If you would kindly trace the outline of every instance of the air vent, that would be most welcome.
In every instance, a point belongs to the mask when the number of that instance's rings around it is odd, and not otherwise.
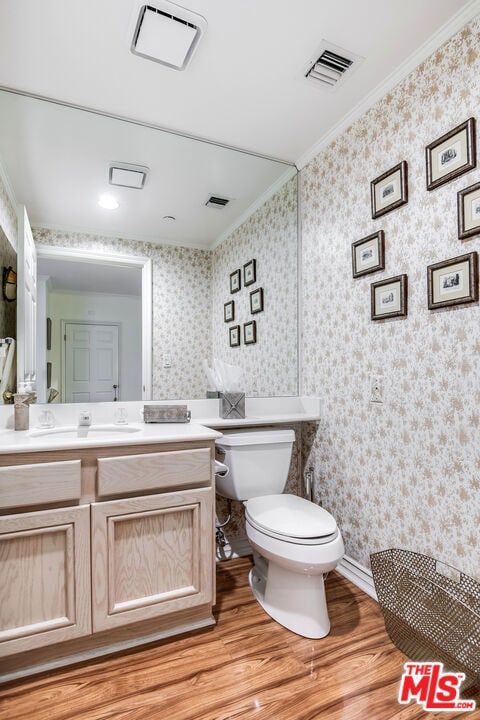
[[[110,164],[109,171],[109,184],[137,189],[143,189],[145,184],[149,168],[142,166],[116,162]]]
[[[230,201],[230,199],[220,197],[211,195],[205,204],[205,206],[219,209],[223,209]]]
[[[332,89],[337,87],[347,74],[349,77],[354,68],[360,64],[363,58],[343,49],[322,40],[322,44],[315,55],[317,59],[308,64],[305,76],[308,80],[314,82],[320,87],[328,88]]]
[[[179,70],[184,70],[190,60],[207,25],[203,17],[191,11],[164,0],[153,0],[148,4],[138,3],[137,18],[130,49],[132,53]]]

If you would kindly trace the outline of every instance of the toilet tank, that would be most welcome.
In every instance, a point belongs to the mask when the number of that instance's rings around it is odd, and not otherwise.
[[[216,441],[216,457],[228,467],[229,471],[224,477],[216,475],[216,491],[222,496],[236,500],[244,501],[257,496],[282,493],[286,485],[295,435],[293,430],[250,430],[241,431],[225,431],[224,435]]]

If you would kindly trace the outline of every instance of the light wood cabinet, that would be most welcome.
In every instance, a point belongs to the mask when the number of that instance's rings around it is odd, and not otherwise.
[[[211,541],[211,529],[213,525],[213,490],[208,488],[92,504],[92,587],[93,631],[109,630],[123,624],[145,620],[212,602],[213,555]]]
[[[0,681],[92,657],[214,623],[211,610],[214,603],[214,442],[185,443],[53,451],[32,453],[28,466],[16,455],[0,457]]]
[[[87,505],[72,508],[25,513],[0,518],[0,563],[2,580],[0,584],[0,657],[79,637],[91,632],[90,596],[90,510]]]

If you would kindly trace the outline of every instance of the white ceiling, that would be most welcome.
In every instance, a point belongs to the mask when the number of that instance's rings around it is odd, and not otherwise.
[[[39,257],[37,261],[37,276],[48,278],[50,290],[56,291],[80,292],[89,294],[96,293],[111,295],[124,295],[141,297],[142,291],[142,272],[141,268],[124,267],[117,265],[109,265],[86,262],[47,258]]]
[[[190,0],[184,4],[204,17],[209,25],[189,66],[182,73],[132,54],[129,49],[139,0],[2,0],[0,4],[0,85],[148,123],[302,165],[334,133],[480,11],[480,0],[403,0],[397,3],[377,0]],[[33,223],[148,240],[209,247],[286,171],[284,166],[139,127],[53,105],[16,109],[3,97],[0,142],[0,156],[18,201],[27,203]],[[335,90],[316,88],[303,77],[309,61],[313,59],[323,39],[365,58],[361,65]],[[107,218],[96,206],[96,196],[105,182],[108,163],[113,160],[147,165],[151,171],[145,191],[120,190],[120,210]],[[236,200],[222,213],[202,207],[206,193],[219,193]],[[166,228],[162,220],[164,214],[178,216],[174,227]]]

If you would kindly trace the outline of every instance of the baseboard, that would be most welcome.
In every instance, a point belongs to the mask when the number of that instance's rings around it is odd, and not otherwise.
[[[375,600],[378,601],[374,586],[373,578],[371,571],[366,568],[356,561],[348,556],[344,556],[336,568],[336,571],[354,584]]]

